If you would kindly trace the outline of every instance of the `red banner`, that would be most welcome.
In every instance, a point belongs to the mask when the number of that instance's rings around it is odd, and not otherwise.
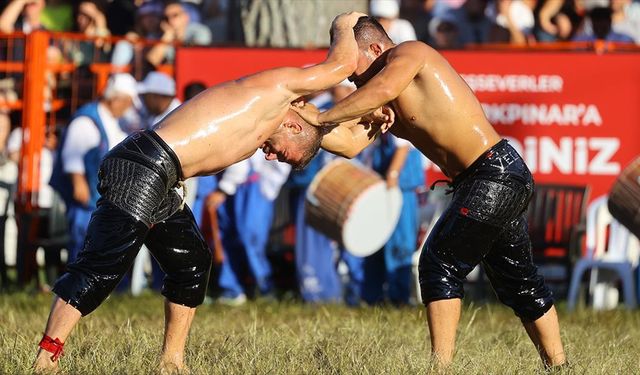
[[[617,54],[521,52],[461,52],[445,52],[446,57],[477,94],[490,121],[502,135],[509,139],[523,156],[538,182],[591,185],[591,199],[607,193],[619,173],[640,151],[640,54]],[[310,51],[262,49],[180,49],[178,53],[176,75],[179,89],[194,81],[199,81],[212,85],[277,66],[301,66],[322,61],[327,53],[323,50]]]

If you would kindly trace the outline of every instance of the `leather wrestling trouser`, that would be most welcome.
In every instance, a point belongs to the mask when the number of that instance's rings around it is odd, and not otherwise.
[[[452,181],[453,199],[434,227],[422,251],[419,266],[419,277],[422,299],[425,305],[433,301],[464,297],[463,282],[468,273],[481,262],[500,301],[512,308],[523,321],[534,321],[546,313],[553,304],[552,296],[532,260],[530,239],[527,232],[526,209],[533,192],[533,179],[522,158],[506,141],[502,140],[482,155],[468,168]]]
[[[102,303],[130,268],[142,244],[146,245],[166,273],[162,293],[171,302],[191,307],[195,307],[203,302],[211,263],[211,253],[196,224],[190,209],[182,204],[182,199],[175,189],[182,175],[179,161],[169,146],[154,131],[144,131],[132,135],[111,150],[105,157],[100,167],[98,188],[101,195],[90,221],[83,247],[76,261],[67,267],[67,272],[58,279],[53,290],[59,297],[79,310],[83,315],[87,315]]]

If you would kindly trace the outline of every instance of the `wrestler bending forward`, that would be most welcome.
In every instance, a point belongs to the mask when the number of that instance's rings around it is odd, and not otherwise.
[[[433,354],[440,365],[446,366],[452,361],[463,292],[463,279],[481,261],[499,300],[513,309],[521,321],[547,367],[564,364],[565,360],[558,321],[551,294],[533,263],[525,214],[534,186],[532,177],[522,158],[506,141],[501,139],[486,118],[480,104],[468,86],[440,54],[423,43],[412,41],[395,46],[377,21],[369,17],[362,17],[355,25],[354,34],[344,33],[333,37],[356,38],[359,50],[358,66],[350,78],[359,88],[328,111],[320,113],[311,105],[294,107],[309,123],[333,128],[323,141],[323,148],[351,157],[359,153],[364,145],[351,143],[351,131],[338,123],[362,116],[389,102],[395,112],[396,120],[390,131],[397,136],[408,140],[439,167],[451,180],[449,184],[453,192],[452,202],[436,224],[421,252],[419,272],[422,299],[426,307]]]
[[[270,70],[212,87],[175,110],[153,130],[133,134],[105,155],[99,173],[99,189],[101,197],[92,216],[83,248],[76,262],[68,266],[68,270],[56,283],[53,290],[56,295],[34,366],[37,371],[56,369],[64,343],[78,320],[98,307],[115,287],[130,267],[143,242],[159,262],[166,274],[162,291],[165,298],[165,331],[160,364],[163,371],[178,372],[184,369],[184,347],[196,307],[203,302],[211,261],[211,254],[197,227],[191,212],[176,189],[185,178],[215,173],[252,155],[261,146],[269,159],[277,159],[301,168],[316,154],[321,141],[321,130],[304,122],[290,107],[291,102],[301,96],[336,85],[352,73],[356,66],[357,48],[353,35],[353,27],[361,14],[339,15],[333,22],[332,33],[336,37],[325,62],[304,69],[282,68]]]

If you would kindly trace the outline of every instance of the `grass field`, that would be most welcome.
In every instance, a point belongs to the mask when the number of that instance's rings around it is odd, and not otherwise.
[[[341,306],[314,306],[297,303],[264,302],[251,303],[241,307],[203,306],[198,310],[187,346],[187,362],[193,374],[413,374],[433,372],[427,355],[429,348],[423,308],[370,308],[352,309]],[[163,328],[162,299],[157,295],[138,297],[114,296],[89,317],[83,319],[67,342],[61,365],[67,374],[153,374],[160,349]],[[527,374],[543,373],[537,355],[518,321],[507,308],[494,304],[465,307],[460,324],[456,362],[449,373],[455,374]],[[629,312],[622,310],[597,313],[585,310],[568,315],[560,304],[562,333],[571,367],[561,373],[572,374],[640,374],[640,311]],[[47,295],[0,294],[0,374],[22,374],[28,372],[47,317],[51,297]]]

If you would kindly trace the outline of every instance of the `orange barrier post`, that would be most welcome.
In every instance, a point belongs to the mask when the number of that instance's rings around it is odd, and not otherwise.
[[[49,40],[49,34],[42,31],[36,31],[29,34],[26,38],[26,47],[24,75],[23,117],[22,121],[23,135],[21,153],[19,164],[18,193],[16,202],[23,211],[30,212],[37,206],[37,197],[39,186],[39,167],[42,148],[44,144],[45,122],[44,97],[45,79],[47,64],[46,52]]]

